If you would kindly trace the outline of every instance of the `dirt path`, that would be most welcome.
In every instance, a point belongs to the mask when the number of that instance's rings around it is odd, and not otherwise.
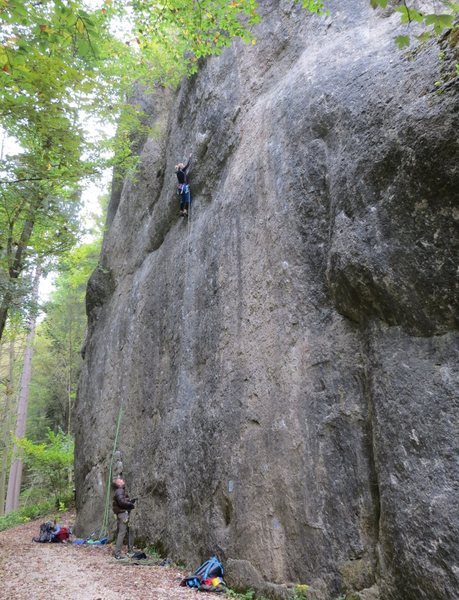
[[[195,600],[198,595],[202,599],[202,594],[179,586],[179,581],[187,574],[173,567],[165,567],[130,565],[122,565],[112,558],[110,546],[80,546],[69,544],[39,544],[31,541],[38,533],[42,518],[0,533],[0,597],[10,600],[73,600],[138,600],[142,599],[161,600]]]

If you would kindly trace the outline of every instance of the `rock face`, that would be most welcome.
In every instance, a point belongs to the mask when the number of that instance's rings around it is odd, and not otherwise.
[[[196,77],[184,82],[177,94],[163,91],[142,100],[158,134],[142,142],[140,173],[113,196],[100,265],[88,286],[89,330],[78,400],[76,475],[79,532],[89,532],[101,522],[118,417],[122,413],[118,443],[131,496],[140,496],[135,518],[139,536],[192,566],[216,551],[228,566],[228,581],[237,588],[253,585],[271,597],[285,597],[288,582],[311,584],[310,598],[331,599],[346,591],[384,600],[457,599],[459,587],[458,407],[457,380],[457,208],[457,93],[450,81],[437,88],[433,83],[447,76],[453,50],[433,44],[412,54],[398,52],[393,44],[399,17],[372,12],[367,0],[331,1],[331,17],[313,17],[291,2],[264,2],[256,47],[236,43],[219,58],[209,60]],[[193,211],[188,223],[179,218],[173,166],[193,149]]]

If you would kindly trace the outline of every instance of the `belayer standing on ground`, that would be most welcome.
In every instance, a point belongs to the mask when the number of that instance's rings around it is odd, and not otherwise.
[[[177,185],[177,190],[180,196],[180,216],[187,216],[190,206],[191,202],[191,198],[190,189],[188,178],[188,170],[190,166],[191,160],[191,153],[186,164],[182,163],[178,163],[175,167],[178,182]]]
[[[121,558],[121,551],[125,535],[128,534],[128,553],[133,552],[133,532],[129,525],[130,511],[135,508],[135,503],[136,499],[130,499],[125,488],[125,483],[122,478],[118,478],[113,481],[116,489],[113,499],[113,511],[117,517],[117,534],[116,545],[114,555],[115,558]]]

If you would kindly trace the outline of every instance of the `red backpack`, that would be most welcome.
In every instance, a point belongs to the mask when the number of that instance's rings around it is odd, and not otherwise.
[[[59,542],[63,542],[69,539],[70,535],[69,529],[66,527],[61,527],[59,531],[54,535],[54,540],[52,541]]]

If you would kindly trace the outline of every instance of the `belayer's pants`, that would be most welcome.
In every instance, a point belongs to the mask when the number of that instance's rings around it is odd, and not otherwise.
[[[121,550],[126,533],[128,534],[128,552],[131,552],[133,547],[133,532],[129,525],[129,514],[127,511],[117,515],[117,531],[118,529],[115,551],[115,555],[121,554]]]

